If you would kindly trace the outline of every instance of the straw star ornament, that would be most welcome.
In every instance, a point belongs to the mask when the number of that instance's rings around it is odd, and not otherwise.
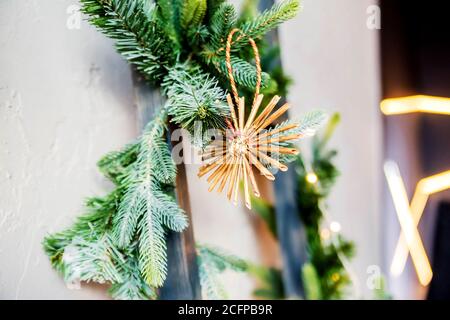
[[[211,173],[207,180],[210,184],[209,191],[213,191],[217,187],[220,194],[228,185],[227,198],[237,204],[239,185],[243,181],[245,204],[251,210],[250,187],[256,197],[261,195],[253,171],[253,166],[268,179],[272,181],[276,178],[269,169],[273,168],[283,171],[287,171],[287,166],[280,161],[286,156],[298,155],[298,150],[291,147],[290,142],[297,139],[314,134],[318,126],[322,124],[325,119],[324,112],[313,112],[306,115],[300,123],[286,121],[272,129],[267,129],[271,124],[282,116],[290,107],[287,103],[274,110],[281,97],[275,95],[268,104],[258,113],[264,96],[259,93],[261,81],[261,70],[258,49],[253,39],[248,38],[254,52],[257,75],[257,80],[254,97],[249,116],[245,120],[245,97],[239,97],[237,91],[232,71],[230,52],[233,34],[241,30],[233,29],[228,36],[226,47],[226,61],[233,97],[228,93],[227,100],[230,110],[231,119],[225,120],[229,128],[223,134],[222,139],[217,139],[206,148],[202,156],[205,163],[200,169],[198,175],[200,177]]]

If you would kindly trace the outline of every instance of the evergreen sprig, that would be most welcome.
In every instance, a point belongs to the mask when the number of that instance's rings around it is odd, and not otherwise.
[[[176,203],[172,193],[176,172],[176,168],[165,139],[167,113],[162,109],[147,126],[142,135],[136,142],[128,145],[122,151],[112,152],[99,161],[100,170],[116,184],[116,189],[104,198],[92,198],[87,201],[88,213],[78,218],[74,225],[65,231],[47,236],[44,240],[44,247],[54,267],[63,274],[66,282],[90,281],[111,283],[110,291],[113,297],[120,299],[156,298],[154,287],[162,286],[167,273],[166,230],[182,231],[188,224],[186,216]]]
[[[82,11],[89,16],[89,21],[106,35],[115,41],[116,48],[121,55],[136,67],[148,80],[155,81],[159,81],[166,72],[166,68],[170,67],[175,61],[178,45],[173,35],[172,31],[167,32],[168,29],[167,24],[164,20],[158,19],[157,10],[157,6],[149,0],[136,0],[132,1],[124,0],[81,0],[82,5]]]
[[[113,283],[109,289],[110,294],[113,299],[122,300],[137,300],[156,299],[157,295],[154,289],[148,285],[136,270],[140,269],[136,257],[136,253],[131,253],[127,258],[125,263],[122,267],[121,278],[122,276],[122,281],[120,282]]]
[[[224,79],[228,79],[228,71],[225,64],[225,45],[228,34],[232,28],[239,28],[242,32],[237,35],[232,43],[232,56],[231,61],[233,69],[233,75],[238,86],[242,86],[248,89],[254,89],[256,82],[256,68],[246,61],[248,57],[247,50],[242,49],[248,45],[248,38],[250,37],[256,40],[262,39],[265,34],[276,27],[283,22],[295,16],[300,6],[298,0],[288,0],[278,4],[258,15],[247,20],[251,16],[250,11],[245,13],[244,18],[238,21],[236,13],[232,6],[226,3],[221,4],[211,18],[211,22],[209,27],[210,33],[209,41],[203,45],[203,49],[201,52],[201,58],[206,64],[214,68],[213,72]],[[271,77],[267,73],[263,72],[261,85],[263,89],[274,85],[271,81]],[[235,56],[238,52],[240,56]]]
[[[234,6],[228,3],[223,3],[218,7],[213,16],[209,27],[211,40],[210,41],[213,49],[217,50],[225,45],[227,38],[227,36],[232,29],[236,25],[237,19],[237,14]]]
[[[115,248],[107,234],[105,234],[96,241],[89,241],[77,236],[73,238],[70,244],[65,249],[62,259],[65,266],[64,271],[64,275],[65,281],[69,283],[81,281],[88,282],[107,283],[105,282],[121,283],[123,280],[117,265],[113,261],[124,261],[119,251]]]
[[[289,0],[274,4],[271,8],[266,10],[255,18],[249,21],[244,21],[238,26],[246,36],[238,38],[233,44],[234,50],[238,50],[244,46],[248,40],[245,37],[250,37],[254,39],[261,39],[266,33],[280,25],[282,23],[294,17],[300,8],[299,0]]]
[[[203,295],[206,299],[213,300],[228,299],[228,296],[224,287],[220,279],[220,274],[226,270],[230,270],[240,272],[245,272],[248,268],[248,263],[245,261],[220,249],[207,246],[197,245],[198,256],[197,257],[199,269],[200,282]]]
[[[274,268],[270,268],[252,263],[252,262],[245,260],[216,247],[201,245],[197,245],[197,256],[202,293],[205,298],[210,300],[227,299],[228,296],[220,277],[223,272],[227,270],[236,272],[245,273],[253,277],[259,282],[260,286],[254,292],[255,296],[265,299],[279,299],[283,298],[283,288],[280,271]]]
[[[138,141],[127,145],[120,151],[114,151],[107,154],[97,163],[99,169],[103,174],[117,185],[119,185],[121,180],[122,179],[127,176],[127,172],[128,173],[132,164],[136,161],[139,149]]]
[[[181,10],[181,25],[184,29],[193,28],[201,24],[206,13],[207,7],[207,0],[190,0],[188,1],[184,1]]]
[[[187,219],[184,213],[177,205],[174,198],[166,193],[163,186],[167,184],[174,185],[176,174],[176,167],[173,161],[167,144],[163,137],[165,130],[165,121],[166,115],[164,111],[149,123],[140,139],[139,153],[132,171],[123,181],[124,195],[117,212],[113,219],[112,231],[114,242],[121,248],[127,248],[138,233],[139,251],[139,267],[144,278],[150,286],[161,287],[167,274],[167,261],[165,233],[165,228],[180,232],[187,227]]]
[[[203,141],[203,134],[207,130],[225,128],[225,123],[224,119],[229,115],[229,108],[225,101],[225,94],[215,79],[211,76],[202,72],[199,67],[193,67],[188,64],[179,64],[173,68],[163,82],[162,87],[168,98],[167,108],[168,113],[171,117],[171,121],[186,129],[193,135],[195,129],[201,124],[200,138],[194,135],[195,139]]]
[[[178,4],[180,0],[156,0],[157,8],[157,22],[161,27],[166,35],[171,40],[173,45],[174,45],[173,50],[174,53],[178,53],[180,51],[181,43],[181,37],[179,33],[180,27],[180,10]]]
[[[257,72],[255,66],[242,59],[235,56],[231,56],[231,61],[233,76],[236,83],[239,87],[243,87],[249,89],[253,91],[256,85],[257,81]],[[221,56],[217,57],[214,57],[212,61],[215,64],[222,76],[228,77],[228,70],[224,58]],[[265,72],[261,72],[261,88],[264,89],[269,85],[270,81],[270,75]]]
[[[327,116],[325,112],[317,110],[304,114],[298,121],[290,119],[284,121],[267,130],[268,133],[272,132],[282,127],[291,125],[292,124],[299,124],[299,126],[289,130],[282,132],[273,134],[269,137],[274,140],[282,135],[290,135],[311,136],[321,127],[326,120]],[[283,163],[290,163],[296,160],[298,156],[286,154],[281,154],[274,152],[268,154],[273,158]],[[277,147],[294,147],[293,143],[287,142],[278,142],[270,144],[275,148],[275,151]],[[271,164],[261,159],[262,162],[266,167],[271,168]]]

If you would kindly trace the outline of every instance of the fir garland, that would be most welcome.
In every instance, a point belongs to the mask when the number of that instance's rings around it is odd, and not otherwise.
[[[66,282],[89,282],[110,283],[110,295],[117,299],[153,299],[157,297],[157,288],[162,286],[167,276],[167,258],[165,234],[168,230],[179,232],[188,226],[187,217],[174,200],[174,184],[176,172],[165,137],[169,121],[192,132],[194,123],[200,120],[203,130],[222,128],[227,111],[224,107],[224,92],[228,87],[228,77],[224,64],[224,42],[231,28],[239,28],[254,39],[262,39],[266,33],[294,16],[299,8],[299,0],[287,0],[253,17],[246,9],[239,18],[234,7],[221,0],[81,0],[82,10],[88,17],[89,22],[114,41],[117,51],[139,71],[152,86],[161,87],[168,100],[147,125],[140,138],[120,150],[107,155],[98,162],[99,170],[116,185],[106,197],[89,199],[86,204],[86,213],[78,218],[68,230],[45,237],[43,244],[52,264],[63,276]],[[248,50],[242,49],[247,40],[240,38],[233,45],[234,49],[232,59],[235,81],[240,86],[251,88],[256,84],[255,69],[249,61]],[[262,87],[270,91],[287,83],[280,72],[275,79],[263,72]]]
[[[296,164],[299,195],[297,200],[300,216],[306,228],[307,248],[309,255],[309,263],[303,266],[302,273],[307,299],[339,299],[343,297],[346,289],[351,282],[350,275],[344,264],[342,259],[350,259],[354,254],[354,244],[338,233],[332,232],[327,229],[328,235],[324,238],[322,232],[326,213],[324,211],[325,201],[339,173],[332,160],[337,154],[336,150],[327,150],[326,146],[340,118],[336,113],[330,120],[328,126],[322,136],[314,136],[312,146],[312,160],[309,165],[303,157],[298,158]],[[316,183],[307,177],[312,174],[318,178]]]

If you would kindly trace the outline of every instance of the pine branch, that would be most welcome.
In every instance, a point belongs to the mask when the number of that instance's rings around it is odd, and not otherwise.
[[[194,136],[195,142],[203,141],[203,133],[210,129],[222,128],[225,126],[224,119],[229,114],[229,110],[225,102],[225,95],[222,89],[218,86],[218,82],[214,78],[203,72],[198,68],[194,68],[186,64],[178,64],[169,74],[166,78],[163,84],[163,89],[168,97],[167,107],[169,115],[173,116],[170,120],[186,129],[192,134],[196,133],[195,130],[201,122],[201,137]]]
[[[176,167],[171,157],[168,145],[163,138],[166,128],[166,114],[163,110],[149,123],[139,141],[139,153],[130,173],[123,181],[124,195],[120,203],[117,214],[114,216],[112,234],[114,242],[121,248],[127,248],[136,237],[139,243],[139,268],[148,285],[158,287],[163,285],[167,272],[167,261],[165,233],[165,227],[177,231],[181,231],[187,227],[187,220],[186,216],[176,203],[174,199],[163,191],[163,184],[173,184],[176,176]]]
[[[223,271],[227,269],[242,272],[248,270],[248,262],[234,255],[228,253],[218,248],[214,248],[210,246],[202,245],[197,245],[197,249],[201,256],[208,259],[212,263],[217,266],[218,270]]]
[[[222,3],[217,9],[212,17],[209,29],[211,34],[211,39],[210,41],[214,50],[217,50],[225,45],[227,38],[227,36],[233,27],[236,23],[237,17],[236,11],[233,5],[228,3]]]
[[[218,9],[226,0],[207,0],[207,7],[206,20],[205,24],[208,25],[212,23],[212,18],[215,13]]]
[[[158,7],[157,13],[158,21],[165,33],[174,45],[174,51],[179,53],[180,49],[180,42],[179,31],[180,27],[179,16],[180,15],[179,10],[179,0],[156,0]]]
[[[254,90],[256,83],[256,68],[242,58],[247,56],[247,51],[241,51],[248,48],[248,38],[250,37],[256,40],[260,39],[269,31],[273,29],[283,22],[295,16],[299,8],[299,4],[298,0],[288,0],[279,4],[275,4],[272,8],[265,11],[252,20],[238,23],[237,27],[243,31],[235,37],[232,46],[233,53],[231,59],[233,70],[233,75],[238,86],[248,89]],[[213,65],[215,70],[223,79],[228,79],[228,72],[225,61],[224,52],[227,37],[231,29],[236,26],[236,15],[233,6],[223,3],[215,12],[210,22],[210,27],[211,37],[209,42],[204,45],[200,55],[203,61],[209,66]],[[272,92],[276,88],[276,84],[267,73],[263,72],[261,85],[263,90]],[[249,1],[250,8],[253,4]]]
[[[64,253],[62,258],[64,265],[64,278],[67,283],[74,283],[82,281],[87,282],[93,281],[98,283],[113,282],[121,282],[122,280],[119,270],[113,261],[122,259],[120,252],[116,249],[107,234],[96,240],[91,242],[79,237],[75,237],[70,244],[64,249]]]
[[[121,266],[121,273],[122,281],[117,283],[113,283],[110,288],[109,291],[113,299],[120,300],[139,300],[156,299],[157,295],[154,289],[146,284],[139,271],[138,263],[135,250],[126,257],[126,263]]]
[[[300,126],[298,129],[298,133],[304,136],[313,136],[322,125],[324,125],[328,117],[326,113],[322,111],[316,110],[317,111],[312,111],[307,113],[300,119],[299,124],[300,122]]]
[[[246,61],[234,56],[231,57],[231,62],[233,74],[236,84],[252,90],[253,92],[256,85],[257,80],[257,76],[256,67]],[[227,79],[229,79],[227,66],[226,65],[225,58],[221,56],[216,56],[218,57],[213,57],[212,62],[215,65],[218,72]],[[261,77],[261,88],[264,89],[269,85],[270,81],[270,76],[266,72],[262,72]]]
[[[199,254],[197,257],[198,263],[200,283],[202,291],[202,295],[204,299],[213,300],[225,300],[229,298],[224,287],[222,283],[219,278],[220,272],[214,264],[204,257]]]
[[[165,131],[166,114],[163,112],[148,124],[143,134],[139,140],[139,154],[131,172],[123,181],[126,190],[113,221],[113,238],[119,247],[123,248],[129,245],[133,238],[139,220],[143,214],[151,210],[155,192],[160,192],[159,183],[174,183],[176,174],[176,167],[173,161],[167,144],[162,138]]]
[[[64,265],[62,259],[65,247],[69,245],[76,236],[89,241],[97,239],[106,232],[112,216],[116,210],[121,194],[120,190],[117,189],[104,198],[92,198],[88,200],[86,204],[88,208],[87,214],[78,217],[76,221],[72,227],[62,232],[46,236],[43,241],[43,246],[45,251],[50,258],[50,260],[54,268],[62,273]]]
[[[227,294],[221,281],[220,276],[225,270],[231,270],[237,272],[244,272],[252,276],[257,279],[262,287],[254,291],[254,295],[267,299],[279,299],[283,298],[283,289],[280,270],[256,265],[242,259],[234,255],[227,253],[220,249],[202,245],[197,245],[198,258],[200,280],[203,294],[205,298],[213,300],[220,299],[227,299]]]
[[[122,150],[118,151],[114,151],[109,153],[103,157],[98,161],[97,165],[101,172],[108,178],[113,181],[116,185],[120,184],[120,180],[127,175],[132,165],[137,159],[137,155],[139,150],[139,146],[138,142],[134,142],[125,146]]]
[[[178,46],[167,35],[159,24],[156,15],[157,7],[148,0],[138,0],[134,1],[120,0],[80,0],[83,6],[82,11],[89,16],[89,21],[106,35],[115,40],[116,49],[131,63],[135,65],[140,72],[150,81],[159,80],[166,72],[166,68],[170,66],[174,63],[177,52],[173,49]]]
[[[121,151],[112,153],[106,156],[99,162],[99,166],[105,174],[115,180],[117,186],[114,192],[105,198],[93,198],[88,201],[89,214],[79,218],[69,230],[46,237],[44,247],[55,268],[64,274],[66,281],[94,281],[102,283],[107,281],[113,283],[112,294],[119,298],[151,297],[149,289],[152,286],[157,287],[163,284],[167,271],[167,262],[165,232],[166,228],[180,232],[188,226],[187,218],[170,194],[176,175],[176,169],[167,144],[163,137],[166,131],[166,113],[162,110],[147,126],[144,132],[137,142],[129,145]],[[137,238],[139,259],[131,279],[130,270],[123,277],[123,267],[126,263],[119,250],[129,251],[132,246]],[[146,282],[145,286],[138,281]]]
[[[161,205],[149,192],[146,204],[148,205],[147,210],[140,222],[139,227],[139,268],[147,284],[157,287],[162,286],[167,275],[167,258],[165,236],[165,232],[158,218],[156,207]],[[159,210],[164,210],[164,208],[159,208]]]
[[[135,171],[134,171],[128,175],[125,182],[128,186],[116,214],[113,219],[113,223],[112,236],[115,242],[120,248],[124,248],[131,243],[135,234],[139,219],[147,208],[141,204],[146,201],[142,194],[145,192],[151,192],[146,189],[142,190],[140,185],[135,181],[138,177]]]
[[[183,29],[187,30],[200,25],[206,13],[207,5],[207,0],[184,0],[181,13],[181,25]]]
[[[311,168],[318,178],[318,182],[314,184],[309,183],[306,178],[310,169],[306,166],[304,158],[299,156],[297,162],[296,169],[298,176],[298,189],[300,193],[297,199],[300,215],[306,229],[308,250],[310,257],[310,266],[306,265],[303,276],[308,292],[309,298],[338,299],[342,297],[345,288],[351,281],[348,273],[340,259],[344,256],[349,259],[353,254],[353,243],[346,240],[339,234],[333,234],[334,240],[330,242],[324,242],[320,236],[321,224],[324,215],[322,203],[331,189],[338,174],[337,170],[332,161],[333,156],[337,153],[333,150],[325,150],[324,146],[330,137],[338,121],[339,116],[332,116],[324,135],[319,135],[313,144],[313,157]],[[313,115],[305,123],[315,123]],[[308,133],[309,129],[303,130]]]
[[[259,12],[258,9],[259,0],[244,0],[242,5],[241,10],[238,21],[239,25],[247,21],[252,20],[256,17]]]
[[[275,28],[282,23],[294,17],[297,13],[300,7],[299,0],[287,0],[273,5],[272,8],[268,9],[263,12],[253,20],[241,23],[239,27],[246,36],[241,36],[234,41],[232,47],[234,51],[240,50],[243,46],[247,45],[248,41],[247,37],[250,37],[254,39],[260,39],[269,31]]]
[[[176,232],[182,232],[188,226],[188,222],[187,217],[183,210],[179,207],[174,198],[167,194],[163,193],[158,193],[155,195],[159,198],[160,204],[161,202],[163,208],[159,212],[160,217],[159,218],[161,223],[169,229]]]
[[[227,295],[219,276],[222,272],[228,269],[240,272],[246,271],[247,267],[247,263],[243,260],[235,256],[226,253],[219,249],[206,246],[197,245],[198,256],[197,256],[199,267],[199,275],[203,294],[207,299],[214,300],[227,299]]]

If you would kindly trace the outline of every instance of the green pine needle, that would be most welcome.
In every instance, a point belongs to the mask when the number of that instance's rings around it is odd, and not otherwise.
[[[200,137],[194,136],[196,140],[203,140],[203,133],[210,129],[217,129],[226,127],[224,120],[229,114],[229,109],[225,101],[225,93],[218,85],[218,81],[211,76],[203,72],[198,68],[194,68],[186,64],[180,64],[173,69],[166,78],[163,84],[163,88],[168,98],[167,108],[168,114],[172,117],[171,121],[186,129],[192,134],[196,133],[195,130],[201,123],[201,128]]]
[[[97,164],[101,172],[108,178],[118,185],[121,179],[126,176],[129,171],[132,164],[136,161],[139,148],[139,144],[137,142],[126,145],[122,150],[118,151],[114,151],[109,153],[100,159]]]
[[[237,19],[237,15],[234,6],[228,3],[222,3],[215,12],[211,20],[211,23],[209,27],[211,35],[211,42],[212,46],[216,51],[220,48],[225,46],[228,34],[236,23]]]
[[[220,300],[227,299],[228,296],[220,279],[220,274],[226,270],[231,270],[239,272],[245,272],[248,267],[248,263],[245,261],[233,255],[231,255],[217,248],[213,248],[208,246],[197,245],[197,251],[198,255],[197,257],[199,268],[200,283],[202,288],[202,293],[205,298],[211,300]]]
[[[164,110],[149,123],[139,141],[139,154],[131,172],[123,181],[125,191],[117,213],[113,219],[113,240],[121,248],[126,248],[138,235],[139,243],[139,267],[146,282],[151,286],[160,287],[164,282],[167,272],[167,261],[165,233],[165,227],[175,231],[183,231],[187,226],[187,217],[176,203],[174,199],[163,191],[163,184],[174,184],[176,175],[176,167],[171,157],[168,145],[162,138],[165,132],[165,123],[166,115]]]
[[[178,32],[179,28],[179,11],[177,6],[178,0],[155,0],[158,7],[157,14],[157,20],[162,27],[163,30],[167,36],[172,42],[174,46],[172,51],[176,52],[180,51],[180,37]]]
[[[237,57],[231,55],[231,62],[233,74],[234,79],[238,87],[242,86],[243,87],[253,90],[255,89],[257,81],[257,74],[256,67],[248,62]],[[221,56],[213,58],[212,62],[216,65],[217,69],[224,77],[229,78],[228,71],[224,57]],[[261,78],[261,87],[262,89],[266,88],[269,84],[270,80],[270,75],[262,71]]]
[[[64,278],[67,283],[80,282],[78,281],[103,283],[108,282],[121,282],[122,278],[118,269],[114,262],[116,260],[122,260],[120,252],[116,249],[107,235],[105,235],[94,241],[88,241],[80,237],[75,237],[68,246],[64,249],[64,253],[62,258],[64,265]]]
[[[200,25],[206,13],[207,5],[207,0],[184,0],[181,13],[181,26],[186,30],[193,27]]]
[[[306,263],[302,268],[302,278],[305,290],[305,295],[307,300],[319,300],[322,298],[321,289],[321,285],[319,277],[314,266],[310,263]]]
[[[89,16],[89,21],[100,30],[109,37],[115,40],[115,46],[118,51],[124,58],[137,67],[148,80],[160,80],[162,76],[166,73],[166,68],[171,66],[175,59],[177,53],[173,49],[177,47],[176,45],[160,24],[156,14],[157,8],[150,0],[137,0],[133,1],[121,0],[81,0],[82,6],[82,11]]]
[[[274,4],[271,8],[266,10],[251,21],[242,22],[239,27],[247,37],[243,37],[242,37],[234,42],[232,47],[236,51],[240,50],[248,41],[247,36],[256,40],[261,38],[269,31],[275,28],[283,22],[295,17],[300,8],[299,0],[286,0],[282,2]]]

